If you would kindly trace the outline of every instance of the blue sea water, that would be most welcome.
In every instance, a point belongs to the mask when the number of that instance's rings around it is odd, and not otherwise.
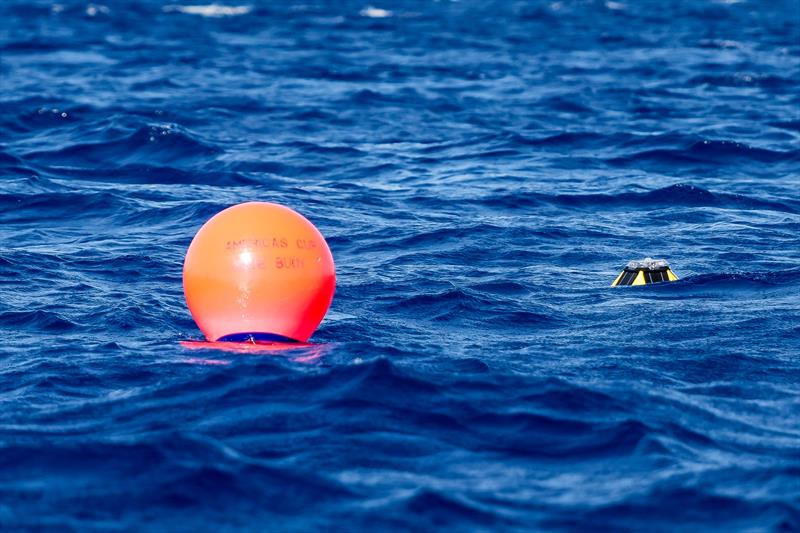
[[[0,9],[0,530],[265,531],[799,530],[800,520],[800,8],[797,0],[571,1],[288,1],[75,1],[5,0]],[[331,310],[312,340],[318,346],[269,355],[188,350],[179,341],[202,338],[185,306],[181,280],[183,254],[196,231],[213,213],[249,199],[281,202],[303,213],[326,235],[337,264],[338,286]],[[608,288],[628,259],[668,258],[680,282],[642,287]]]

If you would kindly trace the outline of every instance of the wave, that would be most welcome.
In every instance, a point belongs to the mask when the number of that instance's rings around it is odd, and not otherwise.
[[[433,143],[423,148],[417,161],[431,163],[443,160],[480,159],[495,156],[520,156],[560,154],[566,150],[573,154],[573,160],[580,157],[580,163],[577,168],[595,167],[626,168],[642,164],[667,164],[673,166],[692,164],[712,166],[753,163],[785,164],[800,161],[800,149],[778,150],[749,145],[743,142],[723,139],[710,139],[699,136],[673,132],[656,135],[646,135],[623,132],[605,133],[579,130],[554,133],[536,137],[516,132],[503,132],[499,134],[481,135],[453,142]]]
[[[714,75],[707,74],[695,76],[689,79],[687,83],[690,85],[707,85],[721,87],[743,87],[754,86],[769,89],[774,91],[791,89],[796,86],[795,81],[790,78],[774,75],[767,75],[751,73],[738,73],[734,74]]]
[[[549,528],[579,529],[588,526],[617,530],[638,530],[647,527],[655,521],[663,523],[668,522],[674,527],[692,529],[714,529],[721,519],[735,528],[744,530],[768,528],[778,530],[795,528],[800,521],[795,510],[789,505],[773,501],[753,500],[744,495],[732,496],[717,494],[702,487],[686,487],[671,483],[664,483],[644,497],[631,497],[617,503],[589,510],[577,508],[557,519],[549,518],[542,524]],[[688,510],[698,507],[712,511],[699,515]]]
[[[30,311],[8,311],[0,312],[0,324],[7,328],[14,330],[21,328],[31,328],[46,333],[60,333],[72,330],[78,327],[76,323],[62,316],[55,312],[38,309]]]
[[[491,527],[495,528],[515,523],[495,511],[490,506],[481,504],[456,493],[423,488],[415,490],[411,495],[405,497],[389,506],[382,506],[381,512],[399,515],[422,517],[422,523],[429,527],[445,525],[452,528],[462,526],[473,530],[477,527]],[[419,522],[416,520],[408,520],[408,525]]]
[[[6,209],[9,214],[5,220],[15,223],[28,223],[41,221],[44,217],[61,218],[102,218],[123,206],[130,205],[130,201],[119,193],[105,192],[69,191],[71,192],[41,192],[29,194],[0,194],[0,209]]]
[[[592,209],[690,207],[714,207],[724,209],[747,210],[765,210],[795,214],[800,213],[800,203],[793,200],[778,201],[761,199],[739,194],[720,192],[714,192],[689,184],[676,184],[671,186],[644,192],[626,192],[615,194],[548,194],[529,191],[522,191],[493,195],[474,202],[493,207],[512,208],[519,208],[549,205],[565,208]]]
[[[166,5],[161,9],[166,13],[171,13],[175,12],[185,14],[195,15],[214,18],[219,17],[227,17],[247,15],[252,11],[253,7],[249,5],[232,6],[228,5],[220,5],[220,4],[191,5]]]
[[[157,431],[150,435],[133,438],[129,436],[110,436],[103,442],[95,442],[88,446],[78,438],[58,437],[45,444],[22,438],[17,442],[0,445],[3,468],[8,473],[25,471],[33,466],[32,458],[39,457],[38,467],[47,470],[43,480],[56,481],[62,476],[68,476],[88,487],[101,487],[104,472],[111,468],[125,477],[115,487],[106,487],[100,492],[92,491],[83,495],[98,508],[117,509],[131,504],[156,509],[179,507],[207,506],[227,517],[233,508],[245,512],[249,507],[262,515],[270,511],[301,512],[309,505],[337,501],[352,495],[351,491],[338,482],[298,465],[289,467],[269,460],[243,455],[205,435],[170,431]],[[5,500],[29,497],[41,491],[34,486],[12,492],[3,488]],[[61,509],[72,497],[63,492],[56,499]],[[38,523],[37,519],[21,516],[16,519],[23,523]],[[69,513],[48,515],[49,520],[68,517]],[[152,482],[145,484],[139,482],[141,475],[149,475]]]
[[[143,126],[130,133],[123,133],[115,131],[102,132],[104,136],[114,138],[108,141],[73,144],[56,149],[29,152],[23,155],[23,160],[67,167],[106,165],[116,166],[130,164],[139,164],[188,165],[220,154],[224,151],[216,145],[204,142],[201,138],[184,128],[171,124]]]
[[[800,150],[780,151],[754,147],[737,141],[719,140],[701,140],[684,147],[645,150],[607,159],[608,163],[614,166],[630,166],[645,162],[664,163],[674,165],[684,163],[717,164],[732,164],[751,161],[761,163],[771,163],[794,162],[800,161]]]
[[[708,274],[698,274],[685,277],[674,283],[653,285],[652,288],[658,291],[682,294],[716,292],[728,294],[732,291],[744,291],[761,289],[778,288],[782,286],[800,284],[800,269],[790,269],[765,272],[720,273]]]
[[[407,298],[395,299],[382,306],[387,312],[404,311],[419,314],[433,321],[454,322],[477,313],[483,313],[483,322],[494,327],[511,327],[556,325],[562,321],[553,311],[539,305],[523,304],[512,299],[500,298],[489,293],[467,289],[453,288],[442,292],[416,295]]]

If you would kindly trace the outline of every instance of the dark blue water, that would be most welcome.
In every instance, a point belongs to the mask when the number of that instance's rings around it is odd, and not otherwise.
[[[189,6],[148,0],[97,2],[9,0],[0,3],[0,521],[3,530],[510,531],[553,530],[797,530],[800,525],[800,9],[797,0],[590,1],[240,2]],[[284,203],[307,215],[327,237],[337,263],[338,288],[331,310],[313,339],[319,346],[269,356],[187,350],[178,341],[201,337],[185,306],[180,279],[184,252],[202,222],[229,205],[250,199]],[[667,258],[681,281],[657,286],[609,289],[625,262],[647,256]]]

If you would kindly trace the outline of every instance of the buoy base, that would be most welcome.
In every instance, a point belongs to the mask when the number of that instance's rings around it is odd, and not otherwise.
[[[219,338],[216,342],[252,343],[299,343],[300,341],[282,335],[270,333],[258,332],[244,332],[225,335]]]
[[[218,342],[184,340],[179,343],[184,348],[194,351],[205,351],[212,350],[235,354],[244,354],[258,356],[278,356],[285,357],[294,362],[303,363],[315,363],[320,361],[325,352],[325,345],[296,342],[291,343],[245,342]],[[186,361],[192,363],[226,365],[230,363],[230,359],[193,358]]]
[[[183,340],[179,342],[182,347],[193,350],[218,350],[233,353],[255,353],[280,352],[317,347],[320,345],[296,342],[286,343],[257,341],[253,342],[230,342],[191,340]]]

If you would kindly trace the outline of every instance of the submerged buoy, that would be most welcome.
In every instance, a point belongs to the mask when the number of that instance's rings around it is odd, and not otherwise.
[[[673,281],[677,281],[678,277],[672,272],[666,260],[656,260],[648,257],[640,261],[630,261],[625,268],[611,285],[612,287],[621,286],[641,285]]]
[[[211,218],[198,231],[187,250],[183,271],[183,283],[186,302],[194,320],[209,341],[256,342],[306,342],[319,324],[330,306],[335,288],[335,267],[332,255],[322,234],[302,215],[285,206],[263,202],[250,202],[229,207]]]

